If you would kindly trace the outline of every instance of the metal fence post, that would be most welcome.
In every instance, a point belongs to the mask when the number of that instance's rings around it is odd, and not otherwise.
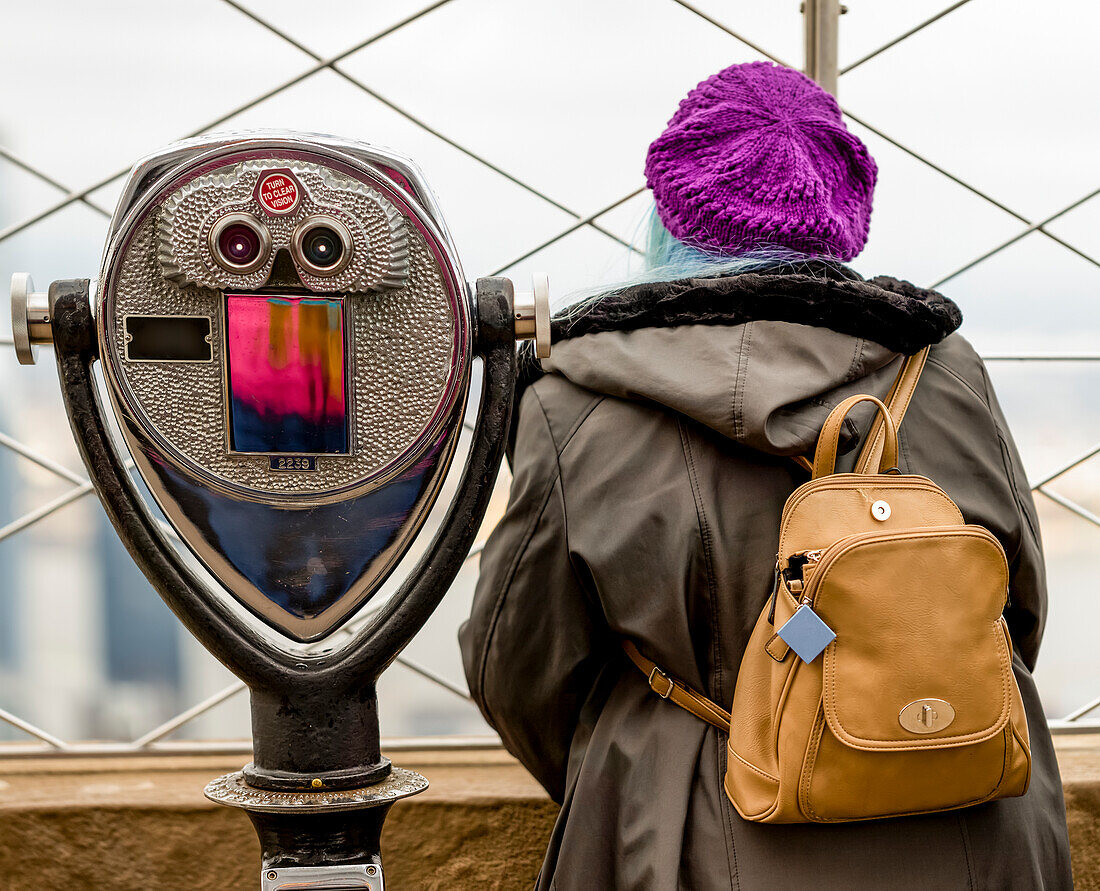
[[[835,96],[837,92],[838,70],[838,44],[839,16],[847,10],[836,0],[804,0],[802,11],[804,22],[804,72],[823,88]]]

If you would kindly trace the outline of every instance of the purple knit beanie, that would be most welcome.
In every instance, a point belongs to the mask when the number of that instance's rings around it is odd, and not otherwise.
[[[699,84],[682,102],[665,131],[649,147],[645,171],[662,222],[674,238],[709,252],[733,255],[775,244],[808,254],[850,260],[864,248],[868,234],[877,167],[863,143],[846,129],[836,99],[799,71],[764,62],[732,65]]]

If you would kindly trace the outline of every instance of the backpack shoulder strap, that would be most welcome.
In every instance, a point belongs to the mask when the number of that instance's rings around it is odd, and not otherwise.
[[[650,688],[663,699],[669,700],[699,718],[728,734],[730,729],[730,713],[706,697],[666,673],[650,660],[641,654],[631,641],[623,639],[622,646],[627,655],[643,674],[647,676]]]
[[[899,427],[908,407],[930,350],[930,346],[906,358],[885,400],[895,424]],[[856,473],[867,473],[868,469],[879,462],[884,444],[884,423],[881,416],[877,413],[863,450],[854,469]],[[804,469],[812,473],[813,463],[806,455],[798,455],[791,458]]]
[[[931,347],[927,346],[917,353],[906,358],[886,399],[886,403],[896,427],[900,428],[903,419],[913,395],[926,362]],[[854,469],[855,473],[867,473],[869,468],[876,466],[881,458],[884,442],[884,422],[881,415],[876,415],[863,450],[858,459]]]

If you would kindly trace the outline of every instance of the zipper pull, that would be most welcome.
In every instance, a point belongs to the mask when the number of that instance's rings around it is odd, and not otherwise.
[[[788,559],[788,568],[783,574],[789,589],[794,596],[801,594],[807,582],[806,575],[806,569],[819,561],[825,549],[816,549],[796,552],[790,555]]]
[[[804,553],[805,561],[802,570],[802,596],[800,601],[802,605],[809,605],[813,602],[808,590],[812,575],[816,571],[817,565],[820,561],[825,549],[815,549]]]
[[[768,623],[774,625],[775,612],[781,578],[780,559],[777,554],[774,571],[773,585],[770,597],[770,604],[768,616]]]
[[[827,549],[812,549],[792,554],[788,559],[788,569],[784,574],[789,590],[793,593],[802,595],[799,606],[793,615],[776,633],[805,663],[812,663],[836,636],[835,632],[813,611],[810,590],[811,576]]]

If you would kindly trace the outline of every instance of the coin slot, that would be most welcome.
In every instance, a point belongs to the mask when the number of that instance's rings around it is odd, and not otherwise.
[[[131,361],[212,362],[211,320],[204,316],[161,316],[127,315],[124,323],[126,358]]]

